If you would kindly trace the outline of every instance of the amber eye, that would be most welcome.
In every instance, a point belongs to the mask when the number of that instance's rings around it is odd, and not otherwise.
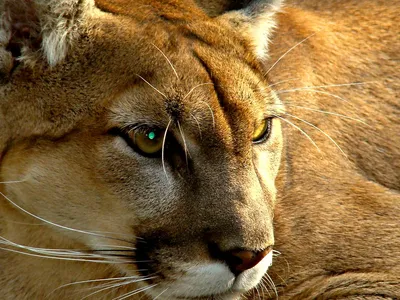
[[[255,128],[252,139],[253,143],[258,144],[256,143],[261,143],[268,139],[269,135],[270,135],[272,122],[272,118],[268,118],[264,120]]]
[[[130,139],[131,140],[136,151],[137,151],[141,154],[149,156],[156,156],[161,152],[163,144],[164,133],[165,131],[158,128],[153,128],[145,126],[141,126],[130,130],[128,134]]]

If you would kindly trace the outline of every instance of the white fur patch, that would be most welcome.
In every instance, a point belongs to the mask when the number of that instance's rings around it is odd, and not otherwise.
[[[241,10],[230,12],[220,17],[231,23],[238,31],[242,32],[245,37],[247,37],[251,44],[255,55],[260,59],[264,59],[268,57],[268,47],[274,28],[276,27],[275,14],[281,10],[283,0],[273,0],[269,1],[265,0],[254,1],[247,7]]]
[[[196,297],[204,297],[214,295],[218,295],[220,300],[235,300],[240,298],[240,295],[248,291],[257,286],[272,264],[272,250],[265,258],[254,267],[241,273],[238,277],[235,277],[226,264],[220,263],[197,264],[199,265],[190,264],[180,265],[184,275],[171,284],[166,284],[149,290],[148,293],[153,297],[157,297],[161,292],[166,299],[177,299],[187,297],[191,298]]]
[[[216,294],[223,293],[231,288],[235,280],[235,276],[230,271],[227,265],[220,263],[211,263],[195,266],[191,266],[185,270],[185,275],[180,278],[177,282],[171,285],[171,290],[174,291],[171,296],[195,297]]]
[[[243,14],[249,17],[250,26],[247,27],[247,33],[250,37],[257,58],[262,59],[267,58],[268,54],[268,47],[272,33],[276,25],[275,19],[275,15],[281,8],[282,4],[282,0],[274,0],[272,1],[256,1],[243,10]]]
[[[27,46],[23,46],[21,50],[21,56],[17,59],[33,67],[42,54],[50,66],[54,66],[62,61],[66,56],[73,43],[82,32],[83,24],[87,20],[87,16],[96,11],[94,0],[33,0],[34,11],[38,20],[38,24],[40,27],[40,33],[42,38],[41,51],[39,52]],[[4,13],[0,20],[0,47],[8,44],[11,34],[11,26],[10,22],[19,22],[19,20],[10,20],[4,17]],[[12,1],[21,2],[21,7],[24,7],[24,0],[7,0]],[[30,9],[28,5],[26,9]]]
[[[42,48],[44,55],[51,67],[55,65],[63,60],[67,54],[68,50],[72,44],[79,35],[82,23],[84,22],[87,15],[91,12],[94,7],[94,0],[88,0],[81,1],[77,0],[37,0],[42,27]]]
[[[268,269],[272,264],[272,251],[270,251],[268,255],[263,258],[261,262],[260,262],[254,267],[241,273],[236,279],[232,289],[239,292],[244,292],[248,291],[258,285],[262,278],[266,273]]]
[[[260,59],[264,59],[268,57],[268,48],[273,30],[276,26],[275,20],[271,13],[270,17],[261,18],[256,20],[255,24],[253,24],[248,32],[251,38],[252,45],[255,52],[256,57]]]

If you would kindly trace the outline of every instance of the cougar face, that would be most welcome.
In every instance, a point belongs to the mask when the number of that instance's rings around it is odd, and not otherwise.
[[[268,89],[262,94],[251,89],[260,75],[249,69],[245,79],[233,70],[235,81],[229,81],[213,71],[212,77],[200,62],[188,59],[195,74],[195,79],[189,73],[176,76],[166,61],[160,62],[165,64],[165,70],[161,81],[157,76],[140,79],[135,87],[123,92],[110,106],[112,128],[120,132],[126,128],[134,132],[116,134],[102,152],[112,153],[112,159],[101,163],[104,169],[99,173],[112,171],[116,162],[125,166],[118,174],[110,174],[106,177],[122,178],[122,185],[129,187],[129,193],[114,190],[123,202],[132,205],[132,214],[135,220],[134,233],[141,238],[136,240],[136,265],[142,275],[152,277],[151,283],[159,285],[151,290],[155,297],[166,288],[170,289],[169,295],[191,297],[208,296],[227,292],[242,293],[257,285],[271,263],[273,241],[272,218],[275,195],[274,181],[279,164],[281,143],[281,134],[278,120],[272,117],[277,114],[274,104],[276,100]],[[160,149],[156,154],[150,156],[136,151],[130,136],[142,128],[150,133],[155,133]],[[259,141],[252,141],[255,131],[264,122],[268,128]],[[189,68],[173,62],[174,53],[166,53],[177,71]],[[218,85],[231,87],[222,95],[217,95]],[[243,86],[248,86],[247,95],[243,95]]]
[[[214,34],[201,36],[201,23],[185,27],[184,31],[163,26],[141,29],[121,28],[117,34],[109,29],[128,19],[101,26],[91,43],[89,51],[84,43],[76,54],[90,52],[88,71],[80,72],[85,61],[79,60],[70,66],[76,77],[60,91],[58,97],[65,99],[85,98],[93,102],[90,113],[80,117],[81,128],[64,126],[55,136],[19,142],[5,154],[2,164],[2,180],[22,180],[18,186],[7,187],[8,199],[16,199],[19,206],[41,218],[66,227],[93,232],[119,233],[123,240],[110,240],[106,244],[124,249],[123,263],[115,265],[126,276],[143,276],[136,283],[154,297],[162,293],[171,299],[184,297],[205,298],[220,296],[224,299],[237,298],[257,285],[271,264],[274,239],[272,223],[276,190],[274,183],[279,168],[282,140],[279,116],[282,106],[273,92],[266,84],[259,63],[245,48],[249,46],[223,22],[217,26],[207,24]],[[56,105],[52,88],[62,75],[50,70],[41,75],[52,83],[47,85],[39,79],[30,78],[34,83],[29,93],[33,99],[44,88],[41,101]],[[76,243],[95,250],[104,248],[105,241],[103,235],[63,233],[70,237],[69,245]],[[153,42],[124,44],[107,49],[115,39],[135,41],[139,35],[156,37]],[[88,80],[84,78],[88,73],[95,74],[94,67],[109,71]],[[72,88],[75,84],[88,84],[81,96]],[[136,58],[143,54],[149,62],[138,67]],[[66,111],[59,111],[61,123],[67,122],[68,117]],[[109,250],[109,256],[119,252]],[[225,45],[228,40],[230,44],[229,51]],[[110,58],[103,66],[104,57]],[[15,98],[25,91],[15,93]]]

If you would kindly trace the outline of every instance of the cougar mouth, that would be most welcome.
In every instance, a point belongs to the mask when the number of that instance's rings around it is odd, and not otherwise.
[[[159,293],[166,291],[162,294],[169,299],[201,299],[205,300],[209,299],[222,300],[235,300],[240,298],[240,296],[250,291],[258,285],[272,263],[272,251],[270,251],[260,262],[251,268],[244,271],[239,274],[234,274],[227,264],[222,262],[200,263],[194,262],[181,264],[175,268],[173,275],[182,274],[178,276],[172,276],[173,280],[166,278],[160,280],[156,288],[149,290],[151,296],[157,297]]]

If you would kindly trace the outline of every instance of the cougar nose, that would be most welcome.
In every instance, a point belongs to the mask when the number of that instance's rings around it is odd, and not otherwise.
[[[224,259],[228,265],[230,269],[235,275],[239,275],[242,272],[251,268],[255,266],[272,250],[270,247],[258,252],[246,250],[236,250],[223,253]]]

